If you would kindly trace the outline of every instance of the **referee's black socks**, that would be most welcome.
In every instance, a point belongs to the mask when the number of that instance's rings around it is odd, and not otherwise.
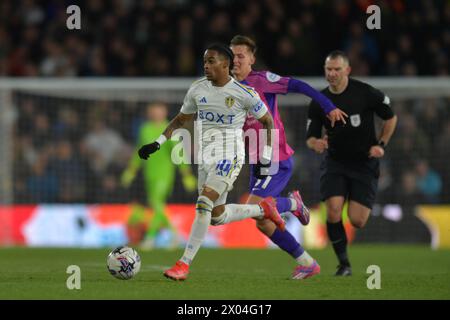
[[[341,219],[341,221],[334,223],[327,221],[327,230],[330,241],[337,256],[339,261],[340,265],[350,266],[347,254],[347,238],[343,224]]]

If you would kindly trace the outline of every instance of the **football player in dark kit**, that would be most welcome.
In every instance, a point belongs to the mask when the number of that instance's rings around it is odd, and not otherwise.
[[[320,184],[321,199],[325,201],[327,213],[327,232],[339,262],[336,276],[349,276],[352,272],[347,253],[347,240],[342,220],[342,213],[344,202],[348,200],[348,213],[349,219],[354,227],[361,228],[366,224],[376,195],[379,173],[379,158],[384,157],[385,149],[396,127],[397,119],[390,107],[390,99],[380,91],[365,83],[348,77],[351,71],[348,58],[344,52],[338,51],[332,51],[325,60],[325,75],[329,86],[321,92],[342,109],[349,117],[346,123],[340,122],[333,127],[320,107],[315,101],[311,102],[308,112],[307,145],[317,153],[327,153],[321,165]],[[374,118],[375,114],[384,121],[380,136],[376,137]],[[322,127],[326,128],[326,133],[322,138]]]

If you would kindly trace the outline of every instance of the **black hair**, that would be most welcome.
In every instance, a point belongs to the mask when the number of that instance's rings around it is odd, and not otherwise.
[[[348,64],[349,64],[349,60],[348,56],[344,51],[338,50],[334,50],[329,53],[326,58],[332,59],[336,59],[336,58],[340,57]]]
[[[228,59],[229,61],[229,71],[231,75],[231,70],[233,69],[234,63],[234,55],[231,49],[227,46],[223,44],[219,43],[214,43],[207,47],[207,50],[212,50],[216,51],[221,55]]]

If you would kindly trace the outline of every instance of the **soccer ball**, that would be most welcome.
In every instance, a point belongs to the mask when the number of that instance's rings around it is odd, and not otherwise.
[[[141,260],[139,255],[135,249],[126,246],[122,246],[115,249],[108,255],[107,260],[107,267],[109,271],[115,278],[123,280],[127,280],[132,278],[139,272],[141,264]]]

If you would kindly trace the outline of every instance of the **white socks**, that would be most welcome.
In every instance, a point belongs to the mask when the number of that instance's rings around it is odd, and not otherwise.
[[[196,216],[192,225],[189,238],[183,255],[181,261],[189,265],[190,265],[195,256],[199,249],[207,233],[209,226],[211,222],[211,213],[213,206],[213,202],[208,198],[204,196],[199,196],[196,205]]]
[[[304,250],[303,254],[296,258],[297,263],[300,265],[306,266],[310,266],[314,261],[314,259],[305,251]]]
[[[213,207],[213,202],[205,196],[199,196],[196,205],[196,216],[192,225],[189,238],[183,255],[180,260],[186,264],[190,265],[196,254],[201,246],[206,235],[210,224],[215,225],[220,225],[249,218],[262,217],[264,216],[264,212],[260,206],[256,204],[241,205],[235,204],[231,204],[225,205],[225,209],[221,216],[211,218],[211,214]]]
[[[263,217],[264,213],[260,206],[256,204],[227,204],[223,213],[218,217],[211,217],[211,224],[216,226],[217,225],[221,225],[226,224],[231,222],[243,220],[248,218]]]

